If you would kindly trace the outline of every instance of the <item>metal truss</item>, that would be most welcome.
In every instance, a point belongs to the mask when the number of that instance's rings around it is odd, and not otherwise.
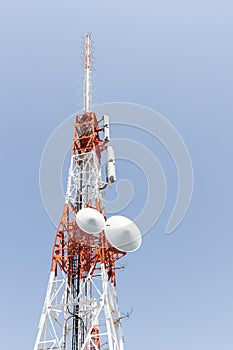
[[[102,182],[101,169],[101,153],[106,150],[106,144],[109,140],[109,131],[104,134],[108,125],[104,120],[104,116],[98,121],[94,112],[90,112],[91,96],[91,37],[87,34],[85,47],[86,51],[85,64],[84,99],[84,113],[75,115],[74,126],[74,134],[71,160],[68,177],[65,203],[61,220],[57,228],[53,249],[51,271],[35,344],[34,350],[124,350],[124,339],[120,320],[121,320],[116,291],[116,268],[115,263],[126,254],[118,250],[108,244],[103,231],[94,236],[84,232],[78,227],[75,219],[78,211],[87,207],[95,208],[104,215],[104,196],[103,191],[108,182]],[[113,166],[113,157],[110,162]]]
[[[50,349],[69,350],[75,349],[82,350],[124,350],[124,339],[120,319],[121,319],[117,299],[116,288],[108,278],[104,265],[101,265],[100,275],[93,277],[91,270],[85,279],[80,282],[79,290],[78,294],[71,288],[66,275],[62,275],[61,278],[55,276],[54,272],[51,272],[43,309],[39,325],[39,329],[35,345],[34,350],[46,350]],[[75,328],[76,332],[74,334],[74,324],[76,324]]]
[[[102,184],[101,176],[101,172],[100,161],[95,151],[85,153],[77,155],[79,156],[73,155],[71,158],[71,162],[70,166],[67,186],[66,199],[66,203],[69,203],[74,206],[78,206],[79,208],[93,205],[95,206],[96,200],[97,198],[101,208],[103,208],[103,193],[100,189]]]

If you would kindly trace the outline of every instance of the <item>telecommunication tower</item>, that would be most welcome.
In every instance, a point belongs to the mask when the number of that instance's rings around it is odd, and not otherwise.
[[[57,228],[52,254],[51,270],[46,294],[38,329],[34,350],[56,349],[63,350],[124,350],[124,340],[116,289],[116,262],[128,252],[136,251],[141,244],[141,233],[135,224],[128,218],[121,216],[113,216],[107,219],[104,212],[104,189],[116,180],[114,152],[112,147],[107,145],[110,139],[109,126],[109,116],[98,117],[91,109],[91,36],[86,34],[85,41],[84,112],[75,116],[71,160],[69,169],[64,208],[60,222]],[[106,180],[102,180],[101,164],[103,151],[107,153],[106,172]]]

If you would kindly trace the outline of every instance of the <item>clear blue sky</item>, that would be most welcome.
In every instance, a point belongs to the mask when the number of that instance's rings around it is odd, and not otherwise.
[[[186,350],[231,350],[233,345],[233,287],[232,180],[233,176],[232,155],[233,101],[232,97],[233,77],[232,21],[233,5],[231,0],[204,0],[112,1],[106,0],[90,1],[29,1],[6,1],[1,7],[0,21],[1,53],[0,57],[1,121],[0,135],[1,151],[1,261],[0,265],[1,287],[1,311],[0,320],[1,348],[8,350],[32,349],[36,334],[48,278],[55,229],[46,214],[41,202],[38,182],[39,164],[44,145],[55,127],[67,117],[78,111],[82,96],[78,89],[81,85],[80,76],[80,56],[81,36],[91,31],[95,41],[95,71],[96,103],[119,101],[133,102],[153,108],[168,118],[182,135],[189,149],[193,161],[195,180],[193,198],[188,214],[173,235],[166,236],[164,231],[176,192],[177,181],[173,164],[160,144],[153,151],[159,159],[168,178],[168,200],[163,214],[157,225],[145,238],[141,249],[125,259],[126,269],[118,275],[118,293],[122,311],[134,310],[130,319],[123,322],[127,350],[133,349]],[[150,141],[142,135],[140,142],[150,145]],[[130,215],[137,206],[136,199]],[[123,164],[119,164],[119,173],[123,168]]]

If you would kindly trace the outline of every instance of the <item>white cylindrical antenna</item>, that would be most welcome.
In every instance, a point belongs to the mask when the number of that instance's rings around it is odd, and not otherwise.
[[[92,95],[91,90],[91,37],[89,33],[85,38],[85,68],[84,87],[84,112],[90,112],[91,108],[91,99]]]
[[[107,158],[106,173],[107,181],[108,183],[112,183],[116,181],[115,161],[115,157],[113,148],[110,146],[108,146],[107,149]]]
[[[108,162],[113,162],[115,165],[115,156],[114,151],[112,146],[108,146],[107,149],[107,158]]]
[[[104,120],[103,118],[104,126],[104,137],[105,141],[109,141],[110,139],[110,130],[109,121],[109,117],[106,115],[104,115]]]
[[[116,181],[116,179],[115,164],[112,162],[108,162],[107,167],[107,182],[110,183],[108,182],[112,183]]]

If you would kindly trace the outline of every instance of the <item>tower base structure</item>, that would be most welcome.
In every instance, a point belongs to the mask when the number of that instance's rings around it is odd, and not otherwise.
[[[118,304],[116,288],[114,284],[109,278],[106,270],[104,264],[101,264],[98,276],[93,277],[92,270],[79,284],[78,279],[71,284],[66,274],[61,272],[61,276],[55,276],[54,270],[50,274],[46,295],[39,326],[39,328],[34,350],[46,350],[50,349],[69,350],[98,350],[102,349],[115,350],[124,350],[124,340],[121,322],[121,318]]]

